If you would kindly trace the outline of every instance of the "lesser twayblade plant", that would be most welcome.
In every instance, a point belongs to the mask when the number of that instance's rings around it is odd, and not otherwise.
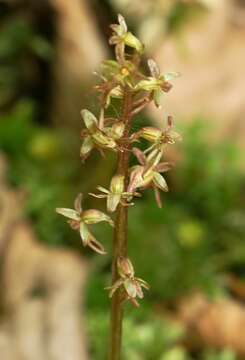
[[[115,222],[108,215],[96,209],[83,210],[81,206],[82,195],[80,193],[75,201],[74,209],[57,208],[57,212],[68,218],[68,222],[73,229],[79,232],[83,245],[102,255],[106,253],[104,246],[96,240],[90,229],[91,225],[101,222],[108,222],[114,229],[112,269],[112,284],[108,288],[111,301],[111,324],[109,354],[109,360],[119,360],[121,352],[123,305],[128,299],[135,307],[139,306],[138,300],[144,297],[142,289],[149,289],[149,285],[142,279],[135,277],[134,267],[128,257],[127,244],[128,207],[133,204],[134,197],[140,197],[142,191],[151,187],[154,191],[158,207],[162,207],[160,191],[167,192],[168,186],[162,174],[172,168],[173,164],[163,160],[166,146],[173,144],[180,139],[180,135],[173,130],[173,121],[170,115],[167,119],[167,126],[162,129],[151,127],[144,127],[136,132],[131,131],[135,115],[142,111],[152,100],[159,108],[159,96],[172,88],[170,81],[176,77],[177,73],[160,74],[159,68],[152,59],[148,60],[149,73],[145,75],[140,68],[144,47],[140,41],[127,28],[124,18],[119,14],[118,23],[111,26],[113,33],[108,43],[115,46],[115,60],[108,60],[103,62],[99,71],[100,83],[94,88],[99,92],[100,106],[99,116],[96,116],[88,110],[82,109],[81,114],[85,127],[81,134],[83,141],[80,153],[82,161],[85,161],[94,149],[98,150],[103,156],[106,151],[113,151],[117,156],[117,168],[108,188],[97,186],[98,193],[93,193],[89,195],[99,198],[106,199],[107,212],[115,213]],[[116,117],[107,116],[109,106],[113,98],[118,98],[121,105],[120,115]],[[136,147],[142,139],[149,144],[144,151]],[[129,161],[132,155],[138,163],[130,168]],[[125,51],[130,48],[129,52]]]

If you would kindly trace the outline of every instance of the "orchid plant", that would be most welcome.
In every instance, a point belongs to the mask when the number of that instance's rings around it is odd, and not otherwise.
[[[173,119],[169,115],[167,119],[167,125],[165,129],[159,129],[153,126],[145,127],[135,132],[131,131],[135,115],[144,110],[147,105],[152,102],[160,108],[159,96],[172,88],[171,82],[179,73],[161,74],[159,68],[153,59],[148,60],[149,74],[144,74],[141,70],[140,64],[144,48],[143,44],[128,29],[123,17],[118,15],[118,24],[111,25],[112,33],[109,43],[115,46],[115,60],[107,60],[102,63],[98,75],[100,79],[100,83],[94,87],[99,92],[100,109],[98,117],[85,108],[81,112],[85,128],[81,131],[82,142],[80,154],[82,161],[86,160],[92,151],[96,148],[103,156],[106,151],[113,151],[117,156],[117,168],[110,182],[109,189],[97,186],[98,194],[90,193],[91,196],[101,199],[106,199],[107,212],[115,213],[115,221],[110,216],[96,209],[83,210],[81,206],[82,197],[80,193],[75,201],[74,209],[58,208],[57,212],[66,217],[71,228],[79,232],[83,245],[102,255],[107,254],[104,246],[96,239],[90,230],[90,226],[104,221],[114,227],[112,270],[112,284],[108,288],[111,301],[111,322],[109,360],[119,360],[121,355],[122,320],[123,316],[123,303],[128,300],[135,306],[139,306],[137,299],[142,299],[144,295],[142,289],[149,289],[149,285],[142,279],[135,277],[135,271],[127,252],[127,233],[128,207],[134,205],[133,199],[141,196],[141,192],[148,188],[153,188],[158,206],[162,207],[160,191],[168,192],[168,185],[162,174],[171,169],[174,164],[163,160],[166,146],[173,144],[182,137],[173,129]],[[107,115],[113,97],[119,99],[121,106],[121,112],[119,116],[113,117]],[[142,138],[151,144],[143,151],[136,147],[140,142]],[[130,168],[129,161],[132,155],[138,163]],[[129,47],[130,51],[126,52]]]

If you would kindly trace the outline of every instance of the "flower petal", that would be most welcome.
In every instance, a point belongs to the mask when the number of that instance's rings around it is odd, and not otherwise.
[[[156,89],[154,92],[153,97],[154,103],[157,108],[161,108],[161,102],[162,94],[161,90]]]
[[[150,127],[150,126],[148,127],[143,127],[139,132],[140,137],[141,137],[151,142],[155,142],[159,140],[162,134],[162,131],[159,129],[154,127]]]
[[[122,175],[116,175],[112,177],[110,185],[110,189],[113,194],[121,194],[123,192],[124,188],[124,176]]]
[[[146,162],[146,158],[144,153],[139,149],[134,147],[132,150],[133,153],[136,157],[140,164],[141,165],[145,165]]]
[[[108,196],[105,194],[99,194],[89,193],[89,195],[99,199],[105,198]]]
[[[109,216],[102,212],[98,210],[94,209],[89,209],[91,210],[87,210],[82,213],[82,217],[83,221],[87,224],[94,224],[105,221],[106,222],[107,222],[112,226],[114,226],[114,224],[112,220]]]
[[[137,296],[137,289],[134,283],[131,279],[128,279],[124,281],[124,286],[126,291],[129,296],[129,297],[134,298]]]
[[[118,21],[123,32],[124,33],[128,32],[127,31],[127,26],[126,22],[124,18],[121,14],[118,14]]]
[[[163,191],[167,192],[168,190],[168,186],[165,180],[161,174],[157,172],[154,172],[153,181],[155,185]]]
[[[125,124],[121,121],[120,121],[116,123],[112,126],[111,131],[111,133],[114,139],[120,139],[123,135],[125,127]]]
[[[112,286],[108,288],[110,290],[109,295],[110,299],[112,297],[117,290],[123,283],[123,279],[119,278]]]
[[[160,75],[160,70],[158,66],[154,60],[153,59],[149,59],[147,63],[148,63],[148,66],[150,70],[151,75],[153,76],[151,77],[158,78]]]
[[[134,284],[135,282],[135,284],[137,295],[141,300],[144,296],[142,289],[139,283],[135,280]]]
[[[80,225],[80,235],[84,246],[87,246],[90,238],[92,234],[90,232],[88,228],[84,222],[81,222]]]
[[[155,185],[154,188],[154,193],[156,202],[158,207],[161,209],[162,207],[161,195],[159,190]]]
[[[94,144],[90,135],[89,135],[85,137],[81,147],[80,150],[80,155],[82,159],[86,158],[93,148],[94,146]]]
[[[101,186],[97,186],[97,189],[102,192],[106,194],[109,194],[109,191],[103,187]]]
[[[167,81],[167,82],[172,80],[180,76],[181,74],[178,72],[169,72],[165,74],[164,75],[164,80]]]
[[[135,278],[135,280],[139,283],[140,283],[141,286],[146,289],[149,290],[150,288],[149,284],[147,282],[140,278]]]
[[[117,145],[115,141],[111,138],[107,136],[101,131],[97,130],[99,131],[95,131],[92,135],[93,140],[95,144],[101,147],[106,148],[112,148],[112,149],[116,148]]]
[[[81,192],[76,198],[74,202],[74,209],[80,214],[82,211],[82,205],[81,207],[82,199],[83,196]]]
[[[142,186],[143,182],[143,178],[142,175],[144,171],[144,166],[136,165],[138,166],[133,167],[131,170],[130,178],[129,183],[127,190],[127,192],[132,193],[138,188]]]
[[[126,257],[119,256],[117,260],[117,267],[119,275],[123,278],[128,277],[126,278],[130,278],[134,277],[134,270],[133,265],[129,258],[124,258]]]
[[[59,214],[72,220],[80,221],[80,215],[76,210],[67,208],[56,208],[56,212]]]
[[[96,127],[98,126],[98,121],[96,117],[88,110],[87,109],[83,109],[81,112],[81,114],[83,118],[85,125],[88,128],[86,129],[92,130]]]
[[[121,198],[121,194],[116,194],[110,193],[107,197],[107,210],[110,212],[114,212],[116,209],[119,203]]]
[[[95,239],[94,236],[91,236],[89,240],[88,245],[91,249],[98,253],[102,255],[106,254],[106,252],[102,244]]]
[[[144,48],[144,47],[140,40],[130,32],[127,32],[124,38],[124,41],[126,45],[133,48],[140,53],[142,53]]]
[[[147,80],[142,80],[136,85],[135,90],[140,90],[151,91],[158,90],[160,87],[162,83],[162,81],[160,81],[154,78],[149,77]]]
[[[172,162],[162,162],[158,164],[157,164],[155,168],[156,171],[161,173],[162,172],[166,172],[170,170],[174,167],[174,163]]]

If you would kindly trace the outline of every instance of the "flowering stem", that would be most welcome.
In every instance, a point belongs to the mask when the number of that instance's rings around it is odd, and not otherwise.
[[[132,99],[132,95],[129,89],[125,87],[121,121],[122,120],[125,124],[125,128],[122,140],[122,151],[118,152],[117,174],[123,175],[125,180],[125,192],[128,184],[128,172],[130,151],[131,145],[129,141],[129,137],[131,122]],[[128,209],[120,204],[117,208],[114,232],[113,249],[112,276],[112,285],[118,279],[117,262],[118,257],[127,257],[127,233],[128,213]],[[122,299],[118,290],[112,298],[111,305],[111,321],[109,357],[110,360],[119,360],[121,356],[122,323],[123,313]]]

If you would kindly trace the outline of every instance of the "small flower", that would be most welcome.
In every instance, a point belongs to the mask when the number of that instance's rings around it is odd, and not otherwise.
[[[84,140],[80,150],[80,157],[84,160],[88,157],[90,153],[93,148],[97,148],[98,150],[105,149],[110,149],[115,151],[117,147],[117,144],[114,139],[105,134],[104,130],[99,128],[99,123],[96,117],[88,110],[84,109],[81,112],[86,128],[82,133]]]
[[[120,84],[124,85],[125,83],[125,79],[127,79],[131,73],[135,73],[137,69],[136,68],[135,64],[131,62],[126,60],[123,64],[118,63],[117,61],[111,60],[106,60],[104,61],[103,61],[100,68],[101,70],[100,76],[102,80],[107,81],[116,80],[118,84]]]
[[[64,208],[57,208],[56,211],[57,213],[66,217],[70,220],[68,222],[72,229],[79,231],[84,247],[88,246],[96,252],[100,254],[104,254],[106,253],[103,246],[98,242],[90,231],[87,225],[91,225],[96,224],[100,222],[108,222],[112,226],[114,226],[112,219],[107,215],[100,211],[95,209],[91,209],[83,211],[81,206],[82,198],[82,194],[79,194],[75,200],[74,205],[74,209]]]
[[[168,190],[168,186],[164,178],[160,173],[165,172],[169,170],[173,167],[173,164],[169,162],[159,162],[162,156],[162,152],[155,149],[146,157],[144,153],[140,150],[134,147],[133,152],[137,158],[140,164],[133,167],[131,169],[129,184],[127,190],[129,192],[133,192],[137,189],[144,189],[149,187],[153,187],[157,204],[161,209],[162,205],[158,188],[166,193]]]
[[[169,81],[179,76],[181,74],[174,72],[170,72],[164,75],[161,75],[160,72],[159,68],[155,62],[154,60],[150,59],[148,61],[148,65],[150,70],[151,76],[146,78],[147,79],[142,80],[136,85],[135,90],[143,90],[151,92],[153,92],[153,98],[156,106],[160,108],[160,100],[161,92],[167,92],[171,90],[172,86],[172,85]]]
[[[122,15],[118,14],[118,20],[119,24],[115,24],[111,25],[111,27],[113,31],[113,33],[109,41],[110,44],[115,46],[116,57],[119,63],[123,63],[125,61],[124,54],[125,50],[125,46],[128,46],[134,48],[137,52],[142,53],[144,48],[143,45],[138,38],[134,36],[131,32],[128,32],[127,26],[125,20]]]
[[[131,262],[128,258],[119,257],[117,262],[117,266],[119,278],[112,286],[107,288],[110,292],[109,293],[109,297],[112,297],[117,290],[121,288],[123,297],[126,300],[130,300],[134,306],[138,307],[140,305],[136,299],[138,296],[141,300],[144,296],[142,288],[149,290],[149,285],[143,280],[134,276],[134,270],[133,266]]]
[[[125,128],[125,123],[122,121],[118,121],[115,123],[110,127],[104,127],[104,131],[106,134],[106,135],[115,140],[119,140],[123,135]]]
[[[123,95],[123,87],[127,84],[131,88],[133,88],[132,80],[130,75],[136,71],[135,65],[131,62],[126,60],[121,64],[113,60],[104,60],[101,66],[100,72],[95,74],[99,76],[102,81],[100,84],[95,86],[95,89],[101,93],[101,98],[100,96],[101,103],[104,108],[108,108],[111,102],[112,98],[122,99]]]
[[[105,79],[103,83],[100,84],[95,86],[94,88],[101,93],[100,99],[102,107],[106,109],[107,108],[108,108],[111,102],[111,99],[114,98],[120,99],[123,97],[123,93],[121,88],[119,84],[114,80],[108,81]]]
[[[135,192],[131,193],[127,192],[124,191],[124,176],[120,175],[115,175],[112,179],[110,185],[110,190],[105,189],[104,187],[99,186],[96,188],[104,194],[95,194],[91,193],[89,194],[97,198],[107,198],[107,210],[110,212],[114,212],[119,204],[119,203],[125,206],[133,205],[133,203],[129,203],[133,196],[140,196],[140,194]]]
[[[177,133],[177,132],[173,130],[173,118],[170,116],[168,116],[167,121],[167,125],[165,129],[163,130],[153,127],[144,127],[135,135],[135,139],[140,137],[154,144],[151,147],[146,150],[146,153],[153,149],[157,149],[162,150],[166,144],[173,144],[177,141],[182,139],[181,135]]]

